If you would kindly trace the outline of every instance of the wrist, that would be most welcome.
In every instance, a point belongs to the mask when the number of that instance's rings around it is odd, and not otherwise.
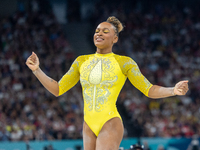
[[[39,69],[39,66],[37,69],[33,70],[32,71],[33,74],[36,74]]]
[[[173,96],[177,95],[174,93],[174,86],[172,89],[171,95],[172,93],[172,97]]]

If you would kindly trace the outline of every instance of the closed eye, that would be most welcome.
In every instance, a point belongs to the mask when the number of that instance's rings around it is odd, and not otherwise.
[[[106,33],[109,33],[109,30],[105,30],[102,32]]]
[[[109,33],[110,31],[106,28],[107,29],[103,29],[103,33]],[[97,29],[96,28],[95,33],[99,33],[100,31],[101,30]]]

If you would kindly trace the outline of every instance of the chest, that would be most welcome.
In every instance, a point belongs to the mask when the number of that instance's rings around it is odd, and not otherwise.
[[[105,82],[110,82],[114,83],[117,82],[119,77],[123,75],[120,67],[115,59],[111,57],[107,58],[101,58],[93,57],[95,58],[91,58],[84,62],[80,68],[80,81],[91,85],[91,84],[94,85],[102,84]]]

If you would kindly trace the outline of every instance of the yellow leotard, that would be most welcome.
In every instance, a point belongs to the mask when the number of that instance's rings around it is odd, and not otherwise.
[[[127,77],[134,86],[147,96],[149,90],[152,85],[141,73],[137,65],[130,57],[117,55],[113,53],[105,54],[101,54],[95,53],[95,54],[79,56],[73,63],[71,67],[67,73],[63,76],[59,82],[59,95],[63,94],[71,88],[80,80],[82,86],[82,90],[84,102],[84,120],[95,134],[97,136],[105,123],[112,118],[117,117],[121,118],[117,110],[116,105],[116,101],[119,94],[127,78]]]

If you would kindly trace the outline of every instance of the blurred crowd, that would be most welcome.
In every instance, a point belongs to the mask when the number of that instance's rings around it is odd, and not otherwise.
[[[162,5],[156,5],[144,10],[143,6],[138,4],[133,7],[125,3],[107,5],[103,3],[96,3],[97,8],[87,20],[96,25],[112,14],[121,20],[125,27],[124,31],[120,35],[119,41],[114,47],[114,53],[130,56],[135,60],[141,71],[151,83],[163,86],[171,87],[181,80],[189,80],[189,91],[186,96],[176,96],[168,98],[152,100],[146,97],[140,92],[132,86],[128,80],[120,94],[117,102],[117,106],[123,120],[125,128],[124,137],[191,137],[195,134],[200,135],[200,51],[200,11],[197,9],[183,6],[165,7]],[[40,60],[40,68],[49,76],[58,81],[67,71],[74,60],[76,56],[70,44],[66,38],[63,28],[57,21],[54,14],[41,12],[37,8],[29,12],[15,12],[12,16],[0,19],[1,46],[0,51],[0,141],[39,140],[70,139],[78,139],[82,137],[83,108],[83,104],[81,87],[79,83],[65,94],[57,98],[48,92],[40,83],[25,64],[27,58],[33,50],[38,56]],[[113,6],[111,9],[107,6]]]
[[[39,11],[22,12],[18,11],[10,17],[1,19],[0,24],[1,40],[0,63],[0,133],[0,140],[9,140],[13,141],[24,140],[40,140],[63,139],[67,139],[80,138],[82,127],[82,106],[80,106],[82,97],[81,97],[72,91],[80,93],[78,90],[69,91],[64,97],[57,98],[44,89],[28,67],[25,64],[26,60],[32,51],[36,53],[40,59],[40,66],[44,72],[56,80],[59,80],[62,76],[69,68],[74,59],[75,55],[64,35],[62,27],[56,20],[53,14],[46,13]]]

